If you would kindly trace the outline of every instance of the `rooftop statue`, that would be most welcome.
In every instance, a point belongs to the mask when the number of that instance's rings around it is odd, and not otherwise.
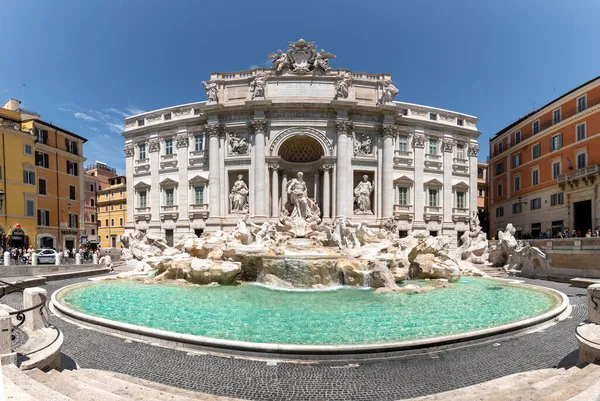
[[[380,104],[384,104],[392,102],[397,94],[398,96],[399,91],[394,85],[392,81],[389,79],[387,79],[383,81],[383,93],[379,102]]]
[[[329,59],[337,57],[334,54],[326,52],[322,49],[318,52],[314,42],[308,42],[303,39],[293,42],[289,42],[288,50],[284,53],[280,48],[276,53],[271,53],[266,57],[273,60],[273,67],[278,74],[288,71],[295,74],[307,74],[313,72],[319,72],[326,73],[331,70],[329,64]]]

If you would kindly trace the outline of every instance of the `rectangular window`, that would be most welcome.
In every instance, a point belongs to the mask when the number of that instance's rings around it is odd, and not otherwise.
[[[93,214],[90,215],[91,221],[92,223],[95,222],[95,215]]]
[[[408,187],[399,187],[399,205],[408,205],[409,203],[408,198],[409,200],[409,194]]]
[[[76,187],[72,185],[69,185],[69,199],[74,200],[76,200]]]
[[[398,139],[398,150],[401,152],[407,152],[408,150],[408,145],[407,147],[408,142],[408,138],[405,136],[399,136]]]
[[[38,179],[38,194],[43,195],[47,195],[47,183],[45,179],[40,179],[42,178]]]
[[[78,176],[78,164],[72,161],[68,160],[66,162],[66,173],[74,176]]]
[[[114,227],[114,218],[112,218],[111,221],[111,226]]]
[[[503,207],[500,207],[496,208],[496,217],[503,217],[504,212]]]
[[[171,139],[165,139],[165,154],[168,155],[172,155],[173,153],[173,140]]]
[[[109,226],[108,225],[109,220],[107,218],[105,221],[105,227]]]
[[[94,199],[90,199],[90,205],[91,207],[95,207],[95,201]]]
[[[205,150],[204,149],[204,135],[203,135],[199,134],[201,135],[196,135],[194,138],[195,147],[194,148],[196,152]]]
[[[503,173],[503,162],[500,162],[496,164],[496,175],[499,175]]]
[[[429,154],[432,155],[437,155],[437,149],[438,143],[437,139],[430,139],[429,142]]]
[[[37,129],[37,142],[41,144],[47,144],[48,140],[48,132],[47,130]]]
[[[79,224],[78,215],[76,214],[69,214],[69,228],[78,228]]]
[[[35,173],[32,171],[30,171],[24,170],[24,176],[23,181],[26,185],[27,184],[35,185]]]
[[[123,226],[123,218],[119,218],[119,226]]]
[[[432,207],[437,207],[438,203],[438,189],[430,189],[429,192],[429,206]]]
[[[530,206],[531,210],[541,209],[541,198],[535,198],[530,201]]]
[[[539,169],[536,169],[532,170],[532,185],[538,185],[539,183]]]
[[[554,151],[559,149],[562,148],[562,133],[561,133],[551,137],[550,142],[551,151]]]
[[[174,189],[172,188],[169,188],[165,189],[165,205],[168,206],[173,206],[174,200]]]
[[[499,142],[501,143],[498,143],[498,153],[502,153],[503,151],[503,142]]]
[[[31,217],[35,216],[35,201],[33,200],[26,200],[26,204],[25,213],[26,216]]]
[[[123,204],[119,204],[119,210],[123,210]]]
[[[561,192],[559,193],[551,194],[551,206],[560,205],[564,204],[564,196],[563,192]]]
[[[38,226],[49,226],[49,211],[47,210],[38,210]]]
[[[143,160],[146,159],[146,145],[144,144],[139,144],[138,148],[139,160]]]
[[[532,146],[532,159],[536,159],[540,157],[541,154],[540,145],[539,143]]]
[[[482,189],[478,189],[478,195],[479,197],[483,197],[483,191]]]
[[[587,154],[584,152],[577,154],[577,169],[581,169],[586,167],[587,165],[586,161],[587,157]]]
[[[110,205],[110,211],[114,211],[114,205]]]
[[[27,155],[32,155],[32,146],[29,144],[24,144],[24,153]]]
[[[69,140],[70,139],[65,139],[65,140],[66,149],[69,153],[78,155],[78,146],[77,142]]]
[[[204,186],[195,186],[194,189],[194,197],[195,203],[196,205],[200,205],[204,204]]]
[[[437,114],[435,113],[430,113],[430,120],[437,121]]]
[[[552,163],[552,175],[553,179],[556,179],[561,173],[561,162],[559,161]]]
[[[503,194],[503,187],[502,183],[499,183],[497,186],[497,196],[501,197]]]
[[[36,161],[36,166],[47,168],[49,168],[49,159],[48,154],[36,151],[35,153]]]
[[[459,118],[457,120],[457,125],[459,126],[463,126],[464,124],[464,120]]]
[[[519,144],[521,141],[521,131],[517,131],[515,134],[515,139],[514,143],[517,144]]]
[[[513,214],[517,214],[522,212],[522,204],[520,203],[516,203],[512,205],[513,213]]]
[[[142,208],[146,208],[147,206],[147,192],[145,191],[140,191],[139,194],[139,207]]]
[[[517,153],[512,156],[512,167],[514,168],[519,167],[522,163],[522,155],[521,153]]]
[[[533,135],[539,133],[540,129],[540,125],[539,120],[537,120],[532,123],[532,131]]]
[[[587,109],[587,97],[588,96],[584,95],[578,98],[577,99],[577,111],[578,113],[583,111]]]
[[[584,140],[586,137],[586,124],[585,122],[576,126],[576,140],[579,141]]]
[[[515,192],[520,190],[520,176],[515,176],[514,179],[514,190]]]
[[[456,155],[457,159],[465,160],[465,149],[464,145],[460,144],[458,144],[456,148]]]
[[[90,191],[93,192],[94,192],[94,184],[90,184]]]
[[[553,124],[556,124],[560,122],[561,120],[561,109],[559,108],[555,110],[554,109],[552,116],[553,114]]]
[[[459,208],[465,208],[466,206],[465,198],[466,200],[465,192],[459,191],[457,191],[456,194],[456,207]]]
[[[109,206],[107,206],[109,205],[105,206],[105,212],[108,212],[109,210]]]

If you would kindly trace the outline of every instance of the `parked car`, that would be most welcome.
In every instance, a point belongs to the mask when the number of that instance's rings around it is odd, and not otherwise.
[[[60,253],[56,251],[53,249],[39,249],[35,251],[37,255],[38,260],[38,264],[43,264],[47,263],[50,264],[54,264],[56,259],[61,257]]]

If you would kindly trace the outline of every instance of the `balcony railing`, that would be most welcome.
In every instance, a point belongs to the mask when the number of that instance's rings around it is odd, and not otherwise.
[[[206,160],[206,151],[202,150],[198,151],[190,151],[189,154],[189,164],[192,165],[196,165],[203,164]]]
[[[204,219],[208,218],[209,214],[209,205],[207,204],[190,204],[189,207],[189,217],[190,219],[199,218],[204,218]]]
[[[442,207],[438,206],[425,206],[425,213],[432,214],[442,214],[443,212]]]
[[[138,165],[144,165],[149,164],[149,158],[145,158],[143,159],[139,159],[135,160],[135,164]]]
[[[585,179],[591,176],[595,176],[600,174],[600,165],[593,165],[588,167],[575,170],[566,174],[560,175],[557,178],[557,183],[562,183],[578,179]]]
[[[161,206],[161,211],[164,212],[175,212],[178,210],[178,206],[176,205],[165,205]]]
[[[208,211],[209,205],[207,204],[192,204],[190,205],[189,206],[189,210],[192,211]]]
[[[171,154],[167,154],[161,155],[161,159],[164,160],[171,160],[176,158],[177,156],[176,154],[172,153]]]
[[[411,205],[395,204],[393,207],[393,214],[395,218],[400,219],[405,219],[412,220],[414,215],[413,206]]]
[[[394,164],[399,165],[412,165],[413,161],[413,156],[412,152],[408,151],[404,151],[396,150],[394,152]]]

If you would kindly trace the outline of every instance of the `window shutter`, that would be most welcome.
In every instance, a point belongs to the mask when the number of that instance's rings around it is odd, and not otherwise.
[[[563,144],[562,139],[563,137],[562,132],[559,136],[559,147],[562,148]]]
[[[37,213],[37,222],[38,226],[41,226],[41,215],[42,211],[38,210]]]
[[[23,174],[23,182],[26,183],[27,183],[27,173],[24,169]]]

